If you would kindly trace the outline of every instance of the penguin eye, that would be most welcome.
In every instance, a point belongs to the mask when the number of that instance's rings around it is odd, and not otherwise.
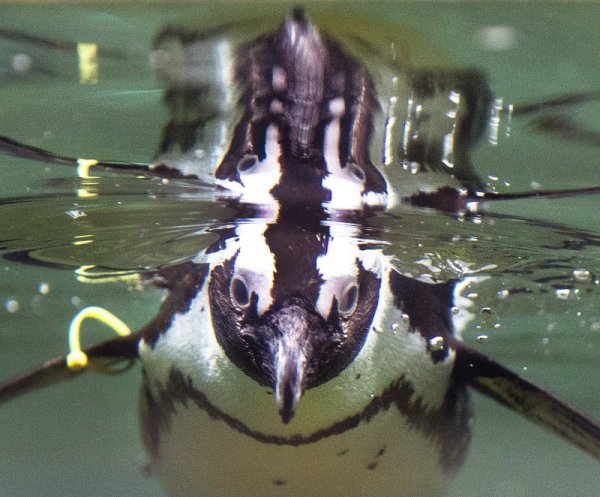
[[[258,162],[258,157],[255,155],[246,155],[241,158],[237,165],[237,169],[239,173],[251,173],[253,169],[257,166]]]
[[[250,303],[250,292],[248,287],[246,283],[239,277],[234,277],[231,282],[230,287],[230,296],[234,304],[238,307],[243,309],[247,307]]]
[[[345,317],[349,316],[353,313],[356,308],[357,303],[358,299],[358,285],[355,283],[350,283],[344,290],[339,300],[338,309],[341,315]]]
[[[354,177],[358,182],[363,183],[365,182],[366,178],[366,177],[365,173],[362,168],[357,165],[353,163],[349,163],[346,167],[347,167],[348,171],[352,177]]]

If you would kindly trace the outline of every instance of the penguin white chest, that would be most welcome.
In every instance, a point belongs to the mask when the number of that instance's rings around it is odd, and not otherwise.
[[[370,420],[344,432],[296,446],[258,440],[251,435],[242,433],[222,420],[212,418],[208,412],[190,404],[178,406],[170,430],[162,435],[155,468],[162,483],[169,495],[180,497],[259,497],[274,496],[297,497],[301,496],[362,497],[369,495],[384,497],[425,497],[443,495],[453,478],[453,472],[446,471],[439,463],[439,450],[423,432],[413,429],[394,407],[381,411]]]

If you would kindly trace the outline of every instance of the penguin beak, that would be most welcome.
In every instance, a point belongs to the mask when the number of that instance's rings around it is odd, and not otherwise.
[[[283,423],[287,425],[294,416],[298,402],[304,391],[306,367],[309,350],[309,329],[306,310],[299,306],[293,305],[280,310],[275,320],[279,333],[274,349],[274,388],[276,404]]]
[[[275,392],[275,398],[279,413],[284,424],[287,424],[293,417],[299,400],[304,390],[303,386],[304,372],[306,360],[303,352],[286,349],[285,345],[280,344],[277,358]]]

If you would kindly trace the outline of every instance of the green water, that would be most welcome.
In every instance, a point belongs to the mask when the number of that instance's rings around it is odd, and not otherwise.
[[[216,19],[245,16],[248,6],[209,5],[58,6],[3,5],[0,27],[52,39],[92,42],[115,51],[120,56],[101,58],[99,84],[82,86],[74,53],[29,46],[36,71],[33,76],[0,72],[0,134],[67,155],[146,162],[154,157],[167,114],[161,103],[161,88],[147,63],[153,35],[167,24],[211,23]],[[137,427],[139,367],[111,378],[89,374],[75,381],[20,398],[0,410],[0,497],[75,496],[163,496],[157,481],[143,473],[144,459]],[[34,201],[0,206],[0,237],[8,248],[34,249],[41,258],[73,267],[91,263],[129,269],[164,264],[186,257],[208,241],[195,233],[222,214],[204,201],[169,200],[169,196],[149,199],[137,194],[160,188],[109,176],[104,187],[113,195],[85,202],[73,195],[78,181],[68,168],[40,166],[21,159],[0,156],[0,197],[33,196]],[[359,20],[367,14],[399,29],[410,40],[422,40],[439,52],[435,58],[486,70],[496,95],[508,102],[526,102],[568,92],[600,89],[600,5],[589,3],[408,3],[356,4],[352,17]],[[563,300],[551,293],[516,296],[505,302],[495,298],[497,290],[527,284],[535,275],[504,274],[489,283],[476,305],[492,307],[494,325],[480,316],[467,331],[466,341],[599,419],[600,311],[597,289],[591,284],[576,285],[581,291]],[[6,378],[65,351],[68,322],[78,308],[88,305],[103,305],[137,329],[155,313],[163,294],[157,290],[140,291],[127,283],[89,284],[78,282],[72,271],[2,261],[0,268],[0,378]],[[476,396],[473,445],[466,464],[449,494],[453,497],[591,497],[600,494],[599,462],[489,401]],[[522,201],[493,207],[498,212],[567,225],[562,234],[544,225],[526,228],[507,220],[482,227],[451,221],[448,230],[460,230],[463,237],[482,232],[489,237],[474,247],[476,263],[513,264],[512,256],[539,261],[559,261],[562,265],[547,270],[562,277],[580,266],[600,276],[599,250],[590,243],[579,251],[558,250],[563,240],[577,239],[576,230],[586,230],[590,240],[600,236],[598,224],[599,197],[588,196],[570,199]],[[534,133],[524,121],[514,122],[509,137],[502,135],[498,147],[485,142],[473,152],[472,160],[481,177],[498,176],[499,190],[524,191],[535,181],[545,188],[576,188],[600,184],[598,147]],[[598,131],[600,104],[591,102],[572,111],[578,122]],[[8,68],[21,48],[15,40],[0,39],[0,68]],[[427,241],[435,240],[428,231],[396,231],[387,219],[393,242],[412,236]],[[503,46],[491,46],[485,35],[496,25],[509,35]],[[94,248],[71,244],[75,237],[94,232]],[[83,225],[64,213],[80,207],[88,213]],[[106,330],[90,326],[89,342],[106,337]],[[253,15],[286,11],[274,5],[253,9]],[[447,219],[425,218],[425,226],[444,227]],[[490,338],[480,345],[475,338],[483,333]]]

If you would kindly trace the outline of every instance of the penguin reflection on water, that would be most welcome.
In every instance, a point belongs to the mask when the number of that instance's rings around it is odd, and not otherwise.
[[[454,323],[451,308],[464,306],[459,293],[466,282],[426,282],[399,273],[381,250],[362,238],[370,216],[389,206],[394,192],[371,160],[370,148],[376,104],[375,86],[367,69],[297,11],[280,28],[243,45],[238,54],[236,71],[242,113],[214,176],[221,193],[232,192],[241,207],[248,204],[264,219],[238,220],[216,230],[220,239],[190,262],[142,275],[149,281],[168,290],[158,315],[137,333],[105,342],[85,351],[96,366],[117,358],[140,358],[144,370],[141,403],[142,432],[151,465],[170,495],[176,496],[255,495],[392,495],[415,496],[442,495],[463,461],[469,441],[469,386],[483,392],[600,458],[600,427],[537,387],[462,344],[456,336],[465,322]],[[27,390],[75,375],[59,357],[31,373],[0,385],[0,402]],[[415,194],[413,203],[451,210],[467,207],[478,181],[462,179],[466,192],[446,188]],[[152,169],[100,162],[105,167],[187,179],[199,177],[192,165],[165,161]],[[416,139],[403,148],[409,158],[423,148]],[[4,150],[15,154],[20,145],[4,139]],[[35,158],[60,159],[30,147]]]

